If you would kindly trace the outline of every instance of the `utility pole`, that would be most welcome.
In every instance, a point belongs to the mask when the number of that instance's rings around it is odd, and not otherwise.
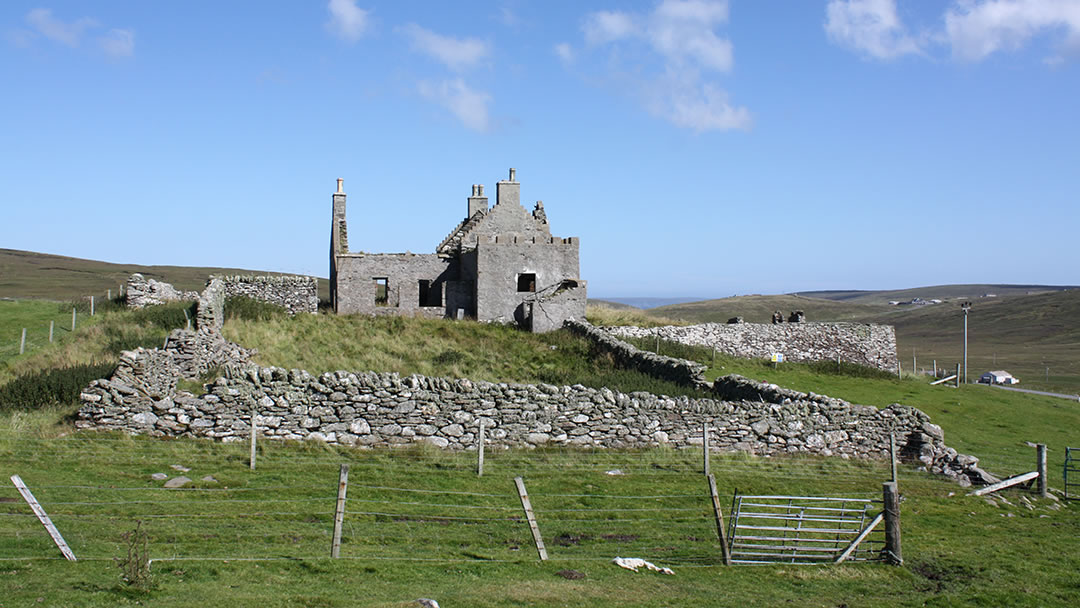
[[[961,307],[964,313],[964,336],[963,359],[963,383],[968,384],[968,314],[972,306],[971,301],[966,301],[961,304]]]

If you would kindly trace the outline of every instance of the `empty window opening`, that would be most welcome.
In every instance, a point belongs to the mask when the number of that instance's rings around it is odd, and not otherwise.
[[[387,306],[389,301],[389,285],[388,278],[384,277],[375,277],[373,280],[375,284],[375,306]]]
[[[536,292],[536,273],[522,273],[518,275],[517,282],[517,292]]]
[[[419,306],[424,307],[438,307],[442,306],[442,300],[441,285],[430,280],[419,280]]]

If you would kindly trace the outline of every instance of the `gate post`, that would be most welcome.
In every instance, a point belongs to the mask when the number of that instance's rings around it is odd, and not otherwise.
[[[883,487],[883,510],[885,517],[885,555],[886,561],[894,565],[902,564],[900,516],[898,487],[896,482],[884,482]]]
[[[1047,480],[1047,446],[1044,444],[1037,444],[1037,471],[1039,475],[1037,479],[1037,489],[1039,497],[1046,498],[1048,495]]]

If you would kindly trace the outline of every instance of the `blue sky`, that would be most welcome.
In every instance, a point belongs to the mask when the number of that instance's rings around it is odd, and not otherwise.
[[[429,253],[464,215],[472,183],[493,185],[515,166],[525,203],[543,199],[555,235],[582,237],[581,267],[592,296],[720,296],[832,289],[888,289],[947,283],[1080,284],[1080,119],[1080,0],[826,1],[744,1],[378,3],[361,0],[228,2],[8,1],[0,5],[0,150],[0,247],[140,264],[215,265],[326,276],[331,193],[339,176],[349,196],[349,239],[352,250]]]

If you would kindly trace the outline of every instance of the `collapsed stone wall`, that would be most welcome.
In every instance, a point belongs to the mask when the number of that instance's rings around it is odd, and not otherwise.
[[[895,330],[892,326],[850,323],[801,323],[762,324],[742,323],[729,324],[711,323],[689,326],[668,326],[656,328],[624,327],[611,327],[606,330],[618,337],[651,338],[658,336],[662,339],[684,344],[715,348],[719,352],[742,358],[769,358],[774,353],[782,353],[786,361],[804,362],[840,359],[845,362],[855,363],[890,371],[896,370],[897,361]]]
[[[156,305],[176,301],[192,301],[198,298],[198,292],[178,290],[170,284],[152,279],[148,279],[139,273],[134,273],[128,278],[125,289],[127,306],[137,309],[152,305]]]
[[[319,301],[318,292],[318,281],[315,277],[299,276],[237,276],[219,276],[224,285],[225,297],[242,296],[280,306],[293,315],[303,312],[308,313],[317,313]]]
[[[609,328],[596,327],[586,321],[569,320],[564,324],[568,330],[584,337],[601,350],[610,353],[618,366],[634,369],[658,378],[690,386],[707,386],[704,376],[706,366],[692,361],[661,355],[640,349],[615,337]]]

